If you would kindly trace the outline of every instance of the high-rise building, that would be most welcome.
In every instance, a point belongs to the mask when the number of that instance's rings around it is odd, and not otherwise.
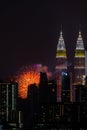
[[[87,86],[86,85],[78,84],[80,85],[76,85],[75,88],[75,96],[76,94],[75,98],[76,103],[77,102],[86,103],[87,101]]]
[[[67,60],[66,49],[64,40],[63,35],[61,30],[60,34],[57,46],[56,57],[56,68],[55,68],[57,73],[61,73],[63,71],[67,70]]]
[[[40,79],[39,88],[40,98],[40,102],[41,104],[46,103],[48,103],[48,81],[46,73],[42,72],[40,74]]]
[[[79,34],[77,40],[75,53],[74,62],[74,75],[75,73],[74,78],[74,82],[76,83],[80,81],[81,81],[82,75],[85,75],[85,52],[84,45],[81,33],[81,31],[79,31]]]
[[[60,34],[57,46],[56,57],[56,65],[55,69],[56,71],[57,85],[57,102],[61,102],[61,90],[62,86],[61,81],[61,75],[62,71],[65,72],[63,71],[67,71],[67,57],[65,44],[62,32],[62,31],[61,29]]]
[[[16,87],[18,87],[17,83],[0,83],[0,121],[1,123],[6,122],[16,122],[17,120],[17,116],[16,118],[17,114],[16,115],[17,112],[17,102],[18,92],[18,88]]]
[[[87,77],[87,50],[85,50],[85,74]]]
[[[26,120],[27,125],[29,125],[33,123],[38,122],[39,106],[39,89],[38,91],[39,88],[35,85],[37,84],[31,84],[28,89],[28,93],[27,104],[26,105],[27,109],[25,113],[26,113],[26,118],[25,116]]]
[[[79,84],[81,85],[76,85],[75,88],[75,93],[76,97],[75,100],[77,104],[79,113],[79,116],[78,114],[81,124],[83,124],[83,127],[86,123],[87,117],[87,85],[85,85]]]
[[[71,97],[70,99],[71,96],[70,93],[71,95],[70,90],[70,75],[68,73],[62,72],[62,85],[61,96],[62,102],[70,102],[71,101]]]
[[[61,102],[61,96],[62,84],[62,76],[60,74],[57,78],[57,102]]]
[[[48,83],[48,103],[56,103],[57,99],[57,86],[54,80],[50,80]]]

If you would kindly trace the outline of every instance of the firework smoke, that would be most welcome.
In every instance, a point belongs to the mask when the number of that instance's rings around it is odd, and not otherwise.
[[[40,74],[36,72],[35,68],[30,66],[28,67],[22,67],[19,72],[18,72],[16,77],[16,81],[18,84],[18,91],[19,97],[23,98],[23,99],[27,98],[28,87],[30,84],[34,84],[34,83],[38,86],[40,78]]]
[[[18,93],[19,97],[23,98],[23,99],[27,98],[28,86],[29,88],[30,84],[34,84],[34,82],[37,86],[37,88],[40,80],[40,72],[45,72],[47,75],[48,80],[52,77],[52,73],[48,71],[48,67],[47,66],[43,66],[40,64],[36,64],[33,66],[24,66],[18,71],[16,76],[14,77],[16,77],[16,81],[18,84]]]

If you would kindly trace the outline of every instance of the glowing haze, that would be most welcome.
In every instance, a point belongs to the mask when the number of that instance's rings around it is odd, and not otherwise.
[[[28,86],[29,88],[30,84],[34,84],[34,82],[37,86],[38,87],[40,79],[40,72],[45,72],[47,74],[48,80],[49,80],[52,75],[52,73],[50,72],[48,72],[48,67],[47,66],[43,66],[40,64],[36,64],[33,66],[25,66],[21,68],[18,72],[16,76],[16,81],[18,84],[18,91],[19,97],[23,98],[23,99],[27,98]]]
[[[27,98],[27,96],[28,88],[30,84],[34,84],[34,83],[38,86],[40,78],[40,74],[36,72],[35,68],[31,67],[25,67],[21,69],[18,73],[16,77],[16,81],[18,84],[18,91],[19,97],[23,98],[23,99]]]

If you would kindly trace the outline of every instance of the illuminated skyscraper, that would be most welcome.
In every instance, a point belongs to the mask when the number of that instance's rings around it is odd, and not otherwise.
[[[75,53],[74,62],[74,71],[75,73],[74,82],[78,83],[77,82],[81,81],[81,76],[85,74],[85,52],[84,45],[81,33],[81,31],[79,31],[79,34],[77,40]]]
[[[62,71],[65,72],[63,71],[67,71],[67,60],[66,49],[64,40],[63,35],[61,30],[60,34],[57,46],[56,57],[56,65],[55,70],[56,68],[57,83],[57,101],[60,102],[61,100],[61,90],[62,86],[61,81],[61,75]]]
[[[85,74],[87,77],[87,48],[85,51]]]
[[[61,73],[62,71],[67,70],[67,60],[66,49],[64,40],[63,35],[61,30],[60,34],[57,46],[56,57],[56,68],[55,68],[57,72],[57,73]]]

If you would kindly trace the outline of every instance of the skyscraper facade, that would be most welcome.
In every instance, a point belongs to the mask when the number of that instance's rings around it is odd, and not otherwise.
[[[85,51],[85,74],[87,77],[87,48]]]
[[[62,72],[62,89],[61,93],[62,91],[61,96],[62,102],[70,102],[70,75],[68,73]]]
[[[87,73],[86,70],[87,63],[86,63],[87,61],[85,57],[86,57],[86,52],[84,46],[84,44],[82,36],[81,31],[79,31],[78,37],[77,39],[75,52],[74,61],[74,73],[72,77],[72,82],[73,82],[77,84],[83,82],[83,78],[86,73]],[[61,80],[62,72],[68,72],[67,67],[67,61],[68,63],[67,57],[66,48],[64,40],[62,31],[60,31],[60,34],[57,46],[56,57],[56,65],[55,69],[56,71],[57,87],[57,101],[61,101],[61,91],[62,87]]]
[[[18,87],[17,83],[0,83],[0,121],[1,123],[6,122],[14,122],[18,119],[16,117],[17,109],[17,103],[18,91]]]
[[[57,101],[60,102],[61,102],[61,87],[62,89],[61,77],[62,75],[61,74],[64,70],[64,72],[67,71],[67,59],[66,48],[63,36],[62,31],[61,29],[60,34],[57,46],[56,55],[56,65],[55,69],[56,71],[57,85]]]
[[[85,75],[85,52],[84,45],[81,33],[81,31],[79,31],[79,34],[77,40],[75,53],[74,62],[74,82],[76,83],[80,81],[81,81],[82,75]]]
[[[63,71],[67,70],[67,60],[66,49],[64,40],[63,35],[61,30],[60,34],[57,46],[56,57],[56,68],[55,68],[57,73],[61,73]]]

